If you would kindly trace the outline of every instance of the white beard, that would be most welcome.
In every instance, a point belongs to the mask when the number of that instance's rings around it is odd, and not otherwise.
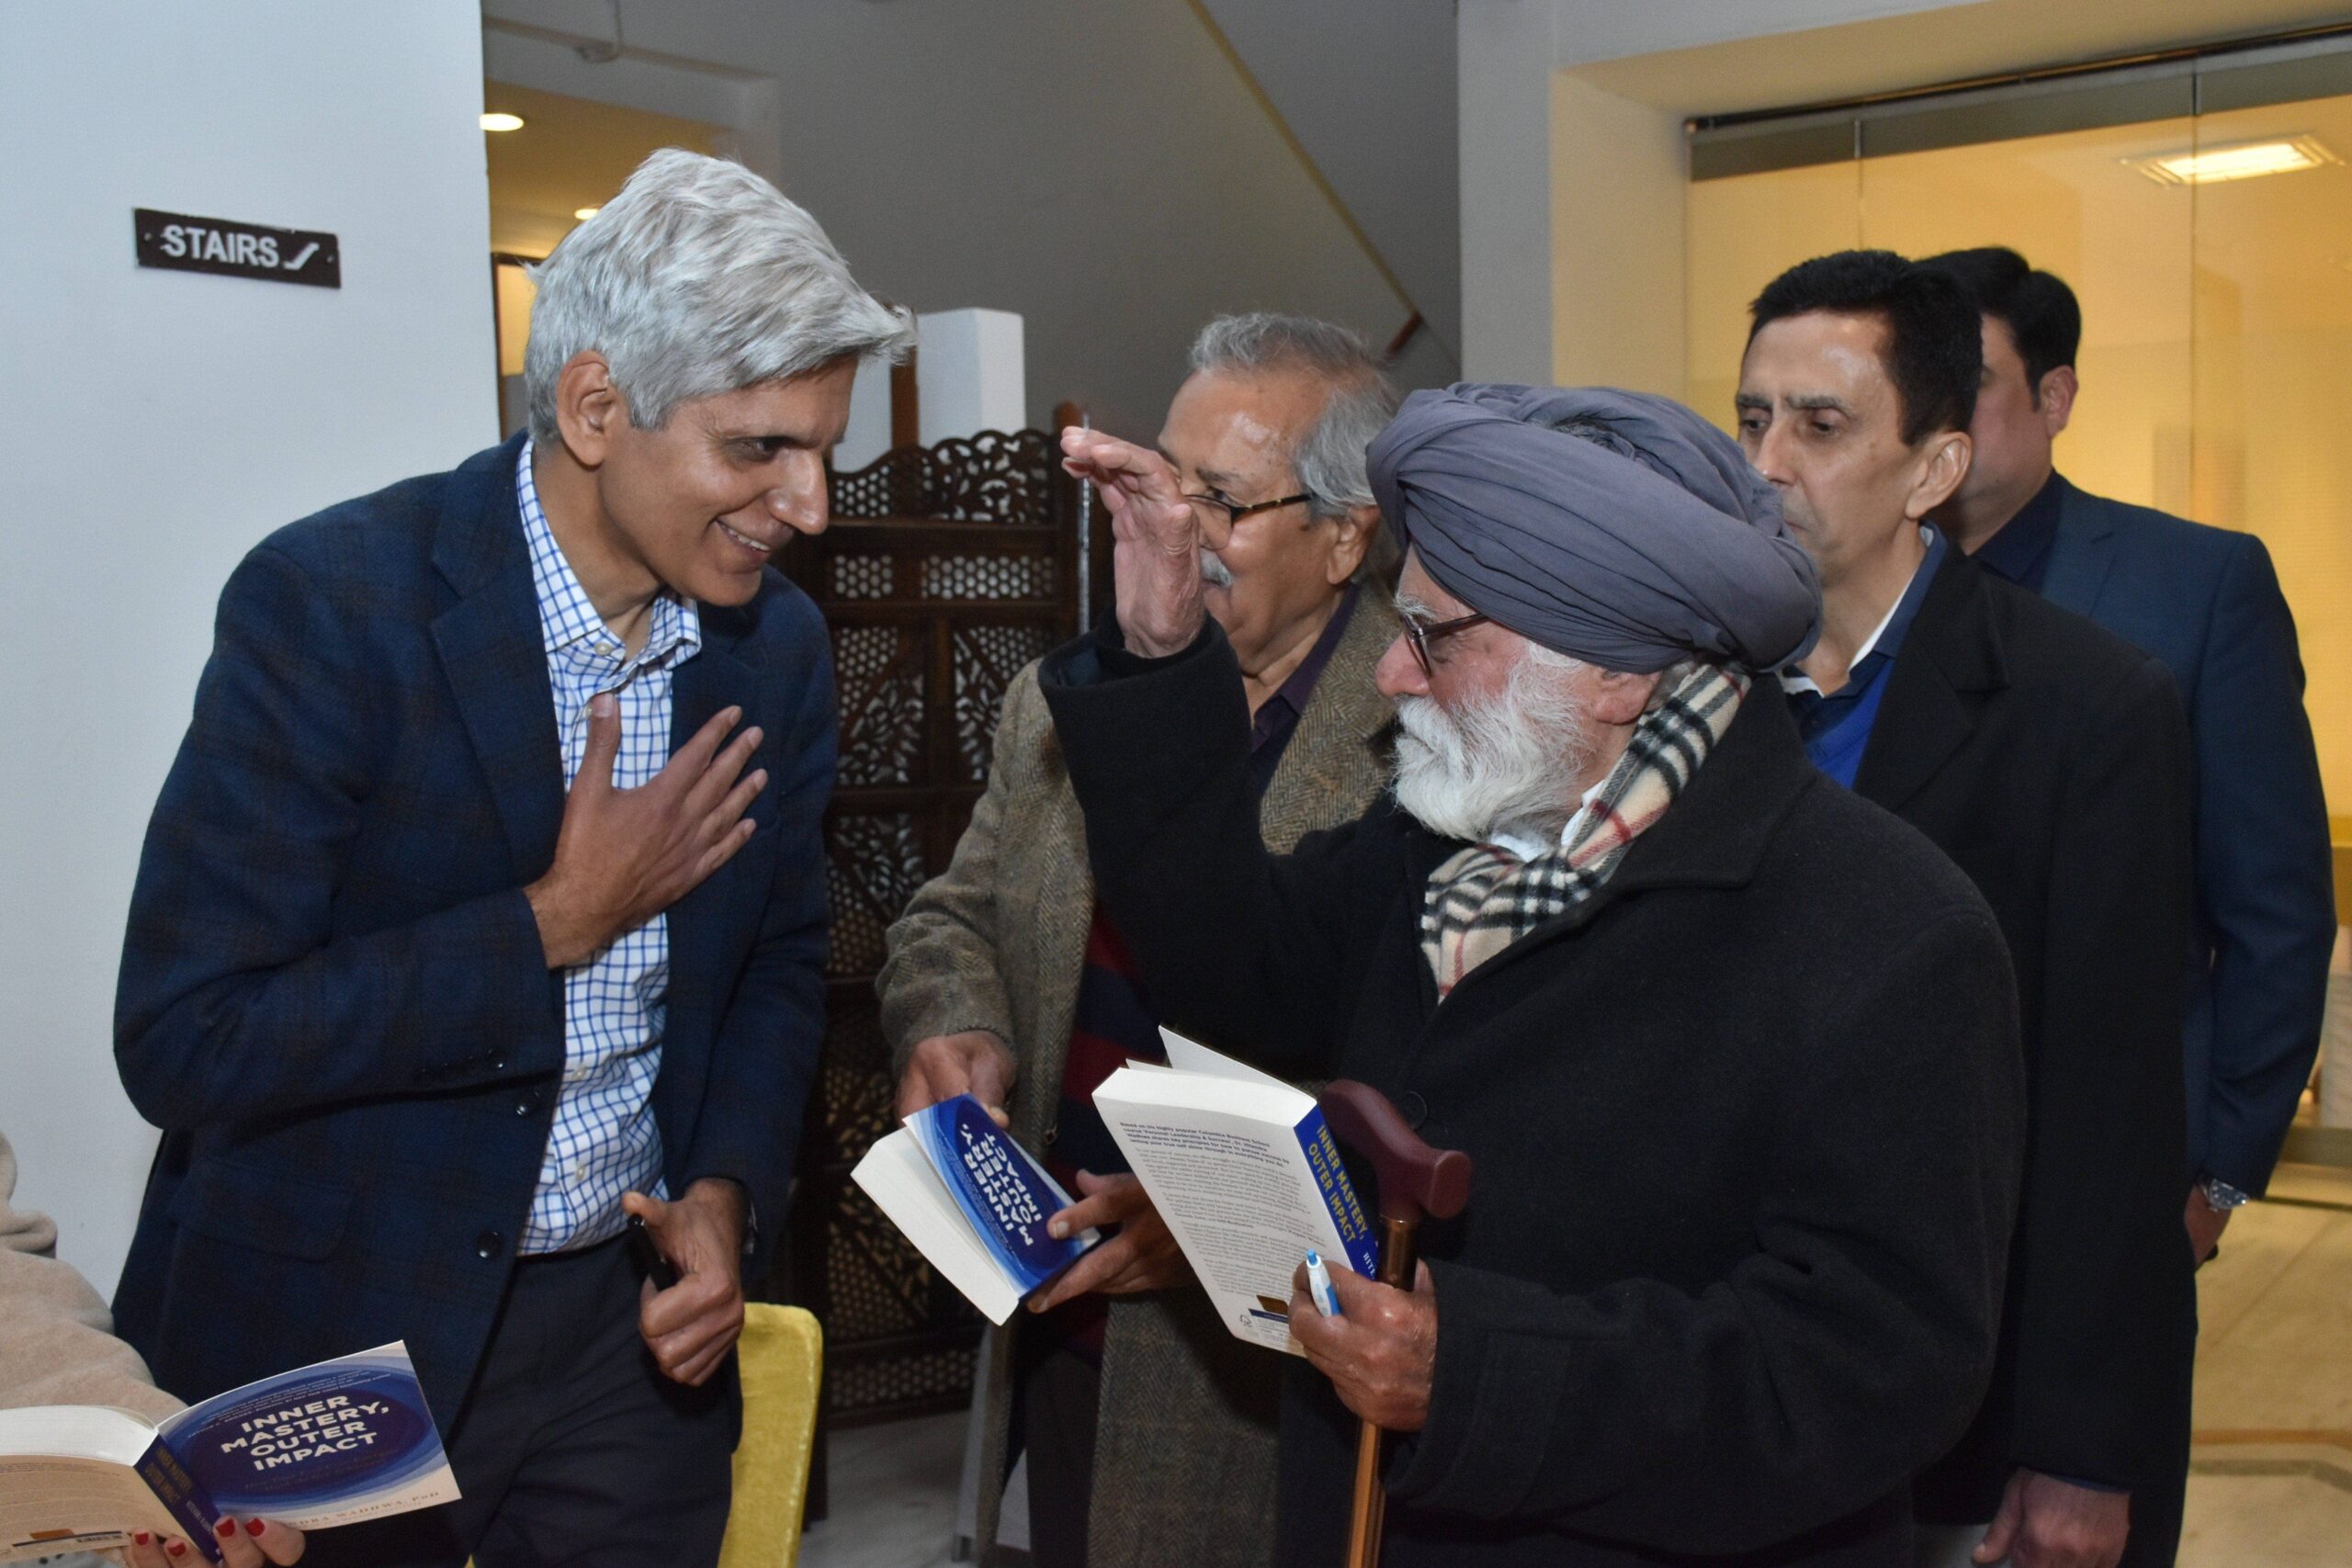
[[[1402,696],[1396,702],[1402,732],[1398,737],[1394,791],[1400,807],[1435,834],[1475,842],[1489,841],[1499,833],[1515,833],[1549,842],[1556,839],[1575,810],[1581,779],[1598,753],[1589,721],[1565,688],[1564,668],[1530,659],[1518,665],[1500,696],[1470,701],[1451,711],[1426,696]]]
[[[1205,548],[1199,552],[1201,574],[1207,586],[1229,589],[1233,583],[1233,575],[1218,557]]]

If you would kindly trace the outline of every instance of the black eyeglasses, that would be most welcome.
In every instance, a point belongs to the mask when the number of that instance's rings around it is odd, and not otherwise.
[[[1224,512],[1228,530],[1242,518],[1302,502],[1309,502],[1314,499],[1310,494],[1303,492],[1282,498],[1247,504],[1230,502],[1207,494],[1184,494],[1183,498],[1197,508],[1211,508]]]
[[[1401,617],[1404,634],[1426,678],[1433,676],[1433,664],[1430,649],[1430,644],[1489,621],[1489,617],[1482,613],[1440,622],[1426,624],[1411,616]]]

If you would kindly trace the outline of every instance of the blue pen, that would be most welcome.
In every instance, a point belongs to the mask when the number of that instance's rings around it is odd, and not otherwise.
[[[1328,1268],[1315,1248],[1310,1247],[1305,1252],[1309,1292],[1319,1313],[1327,1318],[1343,1316],[1343,1312],[1333,1287]]]

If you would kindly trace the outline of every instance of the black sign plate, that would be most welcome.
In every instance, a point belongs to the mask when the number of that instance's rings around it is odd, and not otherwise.
[[[334,288],[340,288],[339,244],[334,233],[299,231],[140,209],[134,210],[137,258],[141,266],[207,273]]]

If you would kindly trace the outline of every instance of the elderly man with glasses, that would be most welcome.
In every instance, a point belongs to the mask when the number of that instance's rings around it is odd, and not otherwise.
[[[1817,774],[1776,691],[1757,701],[1752,682],[1813,646],[1822,606],[1814,570],[1736,445],[1681,406],[1634,393],[1467,386],[1414,394],[1369,454],[1373,489],[1407,554],[1396,601],[1409,626],[1376,667],[1402,726],[1395,802],[1277,855],[1251,830],[1236,660],[1182,561],[1200,525],[1161,458],[1092,432],[1065,432],[1067,463],[1097,483],[1116,518],[1117,619],[1047,657],[1039,679],[1082,812],[1098,886],[1169,1021],[1282,1072],[1359,1078],[1385,1092],[1428,1141],[1471,1155],[1477,1184],[1464,1216],[1423,1229],[1426,1270],[1409,1292],[1332,1270],[1342,1314],[1324,1318],[1298,1281],[1288,1313],[1306,1359],[1283,1364],[1278,1561],[1337,1565],[1346,1541],[1357,1417],[1394,1432],[1383,1563],[1592,1568],[1736,1562],[1850,1568],[1907,1561],[1909,1476],[1964,1427],[1986,1382],[2021,1160],[2023,1100],[2014,987],[1998,925],[1968,880],[1916,831]]]
[[[1096,904],[1079,812],[1032,669],[1017,677],[1006,700],[987,791],[948,870],[921,891],[890,933],[891,956],[880,980],[884,1025],[899,1056],[901,1114],[966,1090],[1009,1113],[1012,1128],[1081,1198],[1064,1224],[1119,1225],[1120,1233],[1033,1302],[1036,1315],[991,1339],[983,1362],[980,1547],[991,1545],[1016,1412],[1028,1459],[1031,1545],[1039,1564],[1253,1564],[1272,1562],[1274,1386],[1250,1351],[1227,1337],[1197,1292],[1165,1289],[1190,1277],[1091,1104],[1091,1091],[1127,1057],[1159,1058],[1159,1015],[1117,927]],[[1382,789],[1392,713],[1370,672],[1396,629],[1383,592],[1359,587],[1379,518],[1365,475],[1365,447],[1393,412],[1396,398],[1374,355],[1351,332],[1301,317],[1255,315],[1218,319],[1201,333],[1158,444],[1193,521],[1182,567],[1233,647],[1243,682],[1251,819],[1272,849],[1358,816]]]

